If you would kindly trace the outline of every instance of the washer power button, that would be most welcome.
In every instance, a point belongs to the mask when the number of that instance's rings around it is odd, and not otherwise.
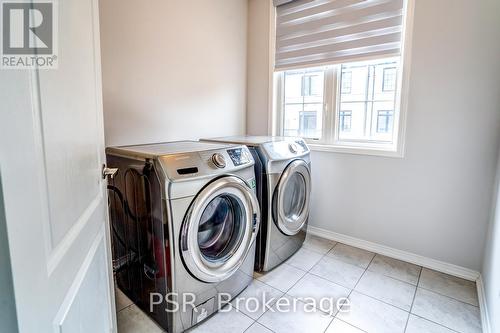
[[[223,155],[219,153],[216,153],[212,155],[211,159],[214,164],[217,168],[225,168],[226,164],[226,163],[225,159]]]

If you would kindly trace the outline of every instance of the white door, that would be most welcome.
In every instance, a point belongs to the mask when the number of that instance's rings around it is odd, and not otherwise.
[[[59,68],[48,70],[0,70],[0,169],[2,181],[19,332],[96,332],[115,332],[114,298],[107,216],[106,182],[101,178],[101,168],[105,161],[101,91],[98,6],[97,0],[58,0],[59,23]]]

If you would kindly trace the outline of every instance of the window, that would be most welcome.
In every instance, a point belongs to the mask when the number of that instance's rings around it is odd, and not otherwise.
[[[349,131],[351,130],[352,116],[352,111],[340,111],[339,114],[339,130],[342,132]]]
[[[383,69],[383,76],[382,91],[386,92],[387,91],[394,91],[396,86],[396,80],[397,76],[396,69],[395,67],[388,67]]]
[[[333,145],[369,147],[373,149],[394,150],[396,121],[397,100],[397,72],[399,68],[399,57],[350,63],[299,70],[293,70],[280,72],[282,96],[279,96],[282,123],[281,134],[288,136],[300,136],[308,139],[310,143]]]
[[[274,63],[272,132],[279,135],[302,136],[317,150],[355,153],[401,157],[403,153],[407,88],[409,77],[407,70],[410,51],[414,4],[415,0],[363,0],[361,5],[353,5],[351,1],[326,0],[309,1],[275,0]]]
[[[349,94],[351,93],[352,79],[352,72],[350,71],[343,71],[341,77],[341,83],[342,81],[341,88],[341,93],[344,94]]]

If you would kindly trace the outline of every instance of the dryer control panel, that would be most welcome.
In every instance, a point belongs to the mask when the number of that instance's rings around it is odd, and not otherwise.
[[[247,149],[241,148],[235,148],[233,149],[229,149],[227,150],[228,154],[232,161],[235,166],[237,166],[249,163],[251,160]]]
[[[305,156],[305,155],[309,154],[309,149],[307,145],[303,139],[297,138],[291,138],[288,140],[279,141],[264,143],[263,147],[270,159],[275,160],[282,160]]]

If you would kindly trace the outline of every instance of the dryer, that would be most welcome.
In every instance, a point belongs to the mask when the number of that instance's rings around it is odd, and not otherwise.
[[[255,266],[256,271],[268,271],[285,261],[301,247],[305,239],[310,208],[311,174],[310,150],[302,138],[287,137],[259,136],[235,136],[206,139],[201,141],[210,142],[240,144],[247,145],[255,160],[255,170],[257,182],[257,193],[261,208],[262,221],[260,231],[257,237],[257,244]]]
[[[247,287],[252,282],[255,253],[255,239],[260,225],[260,212],[255,190],[254,159],[246,146],[183,141],[179,142],[107,148],[107,162],[109,167],[118,168],[118,172],[109,184],[110,219],[112,230],[113,263],[117,284],[124,293],[166,330],[173,333],[181,332],[197,324],[219,310],[222,305],[218,298],[223,294],[226,303]]]

